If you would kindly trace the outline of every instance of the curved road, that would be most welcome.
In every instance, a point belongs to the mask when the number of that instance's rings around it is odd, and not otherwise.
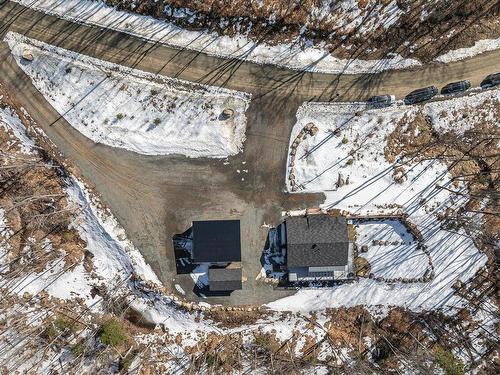
[[[335,75],[301,72],[275,67],[213,57],[187,50],[180,50],[153,43],[119,32],[70,22],[25,8],[15,3],[0,0],[0,39],[9,30],[61,47],[105,60],[151,72],[201,83],[226,87],[252,93],[253,99],[247,113],[247,137],[244,152],[229,159],[227,165],[220,160],[177,157],[152,157],[94,144],[71,127],[45,100],[13,60],[5,43],[0,43],[0,79],[13,93],[64,154],[76,163],[86,178],[94,184],[136,245],[166,285],[180,284],[190,299],[197,299],[188,275],[176,275],[171,239],[173,234],[185,231],[193,219],[239,217],[242,221],[242,252],[245,282],[243,290],[235,292],[229,297],[215,297],[211,302],[233,304],[266,303],[291,292],[278,291],[254,281],[260,267],[259,261],[266,234],[263,223],[278,224],[283,209],[317,206],[322,200],[322,195],[289,195],[284,192],[285,163],[289,136],[298,106],[305,101],[361,100],[376,94],[390,93],[399,97],[416,88],[433,84],[439,87],[450,81],[468,79],[476,86],[486,74],[500,70],[500,50],[450,64],[432,64],[418,69],[361,75]],[[249,169],[244,182],[235,169]]]

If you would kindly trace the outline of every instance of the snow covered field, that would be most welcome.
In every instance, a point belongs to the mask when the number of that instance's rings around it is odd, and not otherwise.
[[[242,149],[245,138],[246,122],[245,112],[249,103],[250,95],[225,89],[194,84],[134,70],[81,55],[9,32],[5,37],[19,66],[28,74],[37,88],[57,111],[76,129],[95,142],[150,155],[178,154],[192,157],[207,157],[220,158],[236,154]],[[23,59],[21,54],[28,49],[35,57],[30,63]],[[228,118],[221,117],[224,109],[232,109],[233,115]]]
[[[291,135],[290,148],[298,133],[311,122],[319,129],[315,135],[308,136],[298,145],[293,170],[287,167],[287,176],[293,171],[298,192],[325,192],[326,198],[322,208],[339,208],[354,214],[407,213],[409,219],[420,230],[435,267],[435,278],[428,283],[404,284],[399,283],[389,284],[368,279],[326,290],[301,290],[295,295],[269,304],[270,308],[297,311],[310,311],[327,307],[366,305],[400,305],[416,310],[457,307],[461,303],[453,294],[452,284],[457,280],[468,281],[486,262],[486,256],[477,249],[470,236],[462,230],[450,231],[442,228],[437,216],[448,210],[454,211],[467,202],[467,194],[455,195],[442,188],[467,192],[465,186],[454,183],[446,165],[435,159],[417,161],[396,156],[394,163],[388,162],[385,157],[388,136],[395,130],[399,121],[412,119],[421,108],[424,117],[429,116],[437,132],[453,131],[460,134],[485,120],[496,125],[494,108],[500,102],[500,90],[497,89],[443,101],[428,103],[422,107],[397,105],[382,109],[368,109],[364,103],[340,103],[334,104],[306,103],[298,109],[296,124]],[[427,265],[427,258],[414,251],[411,246],[403,251],[387,248],[385,252],[377,245],[367,255],[379,276],[421,273]],[[360,240],[369,243],[383,235],[385,240],[392,237],[387,226],[370,225],[359,230]],[[338,186],[339,173],[344,183]],[[468,116],[462,116],[463,111],[468,112]],[[413,136],[418,137],[418,128]]]
[[[66,192],[69,205],[76,214],[72,225],[78,232],[87,245],[86,249],[94,255],[95,272],[94,277],[85,270],[83,264],[79,263],[74,268],[64,271],[66,266],[63,258],[59,259],[48,265],[45,270],[39,273],[33,272],[11,284],[16,285],[11,291],[21,295],[25,292],[37,294],[44,290],[55,297],[65,299],[76,295],[83,299],[89,307],[97,301],[90,294],[91,288],[104,280],[110,288],[118,286],[134,272],[145,280],[160,285],[159,280],[139,252],[126,237],[124,231],[110,212],[98,208],[98,203],[91,196],[83,184],[73,176],[67,183]],[[34,142],[28,137],[19,118],[8,106],[0,110],[0,126],[9,131],[15,136],[15,142],[19,142],[21,146],[21,152],[27,155],[32,154],[35,146]],[[7,243],[8,234],[12,234],[4,220],[3,210],[0,209],[0,233],[3,239],[0,243]],[[45,248],[49,251],[54,250],[48,239]],[[0,246],[0,254],[5,253],[6,249]]]

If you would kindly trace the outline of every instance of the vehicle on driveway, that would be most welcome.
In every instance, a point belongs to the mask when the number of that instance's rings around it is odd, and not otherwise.
[[[499,85],[500,85],[500,72],[492,74],[491,74],[486,77],[481,83],[481,88],[485,89]]]
[[[367,105],[370,107],[376,108],[380,108],[387,107],[391,105],[395,102],[395,96],[391,95],[382,95],[378,96],[374,96],[367,100]]]
[[[419,89],[413,91],[406,96],[404,100],[404,103],[408,105],[417,103],[425,101],[430,99],[435,96],[438,92],[438,89],[434,86],[431,86]]]
[[[446,85],[441,89],[441,94],[446,95],[452,95],[458,93],[463,92],[467,90],[471,87],[471,83],[467,80],[462,80],[464,81],[453,82]]]

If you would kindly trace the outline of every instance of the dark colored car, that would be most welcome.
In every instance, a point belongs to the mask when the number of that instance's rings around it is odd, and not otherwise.
[[[481,83],[481,88],[485,89],[499,85],[500,85],[500,72],[498,73],[496,73],[488,75]]]
[[[438,93],[438,89],[434,86],[431,86],[427,87],[415,90],[410,93],[405,97],[404,102],[406,105],[422,102],[430,99]]]
[[[445,95],[449,95],[466,91],[467,90],[471,87],[470,81],[466,80],[462,80],[464,81],[453,82],[446,85],[441,89],[441,94]]]
[[[378,108],[387,107],[391,105],[395,102],[395,97],[392,95],[381,95],[379,96],[374,96],[367,100],[367,104],[369,107]]]

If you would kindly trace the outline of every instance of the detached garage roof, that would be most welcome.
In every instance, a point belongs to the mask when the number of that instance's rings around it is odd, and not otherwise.
[[[310,267],[333,266],[342,266],[348,264],[348,251],[349,247],[347,221],[345,217],[335,217],[327,215],[312,215],[308,216],[302,216],[290,217],[286,219],[287,263],[288,267]]]
[[[209,291],[230,291],[242,289],[242,272],[241,268],[210,268],[208,272],[209,286]]]
[[[193,259],[195,263],[218,263],[241,262],[240,226],[239,220],[219,220],[217,221],[193,221]]]

